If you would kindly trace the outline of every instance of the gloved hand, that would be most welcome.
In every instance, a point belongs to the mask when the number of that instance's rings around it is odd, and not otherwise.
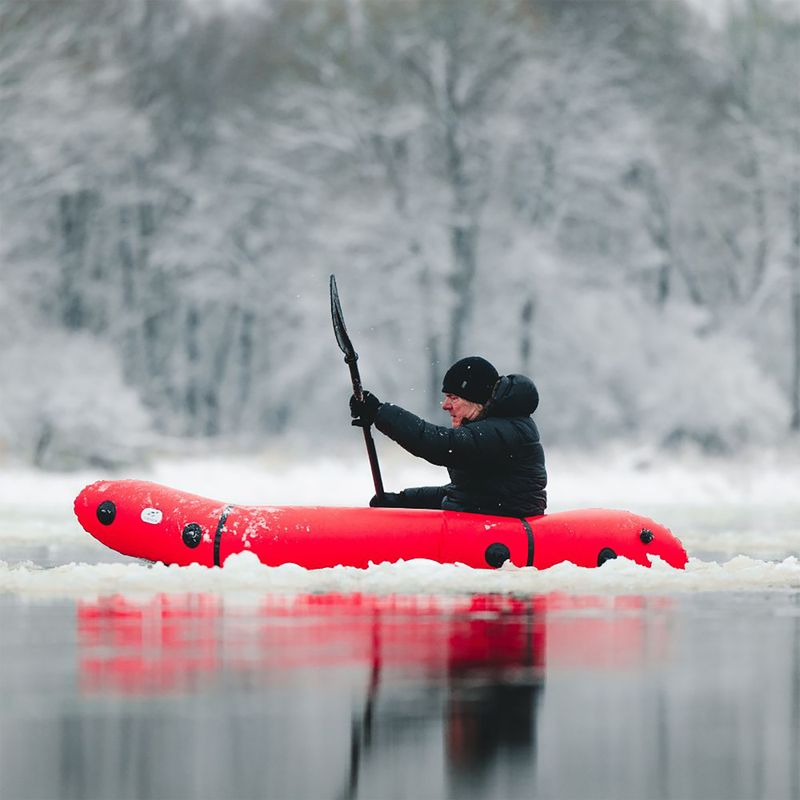
[[[400,493],[385,492],[380,500],[377,495],[372,497],[369,502],[369,506],[375,508],[395,508],[402,507],[399,502],[400,498]]]
[[[350,401],[350,411],[353,418],[351,424],[354,426],[365,428],[370,426],[374,422],[379,409],[382,404],[371,392],[364,390],[362,394],[363,399],[359,400],[355,395],[351,396]]]

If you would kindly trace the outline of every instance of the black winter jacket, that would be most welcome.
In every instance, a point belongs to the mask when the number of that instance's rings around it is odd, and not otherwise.
[[[411,453],[435,464],[447,467],[451,481],[447,486],[410,488],[389,497],[392,505],[417,508],[433,508],[518,517],[542,515],[546,507],[546,473],[544,455],[537,428],[531,416],[538,405],[538,393],[531,379],[519,374],[501,377],[482,417],[473,421],[465,421],[458,429],[434,425],[396,405],[385,403],[379,408],[375,422],[376,427]]]

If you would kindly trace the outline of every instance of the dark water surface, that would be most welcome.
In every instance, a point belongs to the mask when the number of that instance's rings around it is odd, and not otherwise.
[[[800,798],[800,594],[786,592],[677,594],[669,596],[577,596],[557,594],[520,598],[487,595],[411,597],[305,594],[239,598],[209,594],[109,596],[94,600],[33,600],[10,595],[0,597],[3,625],[0,670],[0,796],[1,800],[192,798],[331,798],[508,798]]]

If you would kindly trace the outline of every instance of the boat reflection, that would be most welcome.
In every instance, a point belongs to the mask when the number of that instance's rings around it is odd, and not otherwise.
[[[638,597],[577,597],[559,594],[522,598],[495,595],[441,596],[389,596],[334,593],[266,596],[252,602],[205,594],[157,595],[143,601],[116,595],[77,605],[80,685],[83,695],[152,698],[186,697],[191,694],[263,697],[277,689],[301,698],[317,698],[324,724],[339,738],[350,736],[339,797],[369,796],[385,787],[386,766],[370,770],[370,760],[379,760],[437,728],[450,791],[465,797],[479,793],[480,782],[499,766],[513,773],[515,763],[524,763],[528,777],[535,768],[538,714],[548,672],[569,669],[640,669],[645,661],[664,659],[669,632],[650,617],[645,625],[646,605],[668,601]],[[333,694],[346,699],[334,711]]]
[[[225,672],[248,674],[251,681],[273,682],[285,671],[303,667],[321,670],[351,665],[367,665],[435,681],[476,683],[488,677],[508,684],[525,677],[542,680],[546,661],[550,668],[586,667],[615,669],[640,668],[645,661],[662,661],[669,641],[663,614],[644,620],[645,609],[670,604],[668,598],[577,596],[555,593],[525,599],[496,595],[444,596],[393,596],[332,594],[269,595],[252,604],[209,594],[158,595],[142,600],[116,595],[77,604],[77,618],[81,684],[84,691],[147,694],[183,692],[213,683]]]

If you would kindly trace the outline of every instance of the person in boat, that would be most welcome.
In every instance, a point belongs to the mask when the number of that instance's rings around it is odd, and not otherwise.
[[[442,386],[444,397],[441,408],[450,414],[451,428],[433,424],[394,404],[382,402],[369,391],[364,391],[362,400],[351,396],[350,407],[353,425],[364,427],[374,424],[377,429],[414,455],[448,469],[451,481],[445,486],[408,488],[396,493],[385,493],[382,498],[373,497],[369,504],[374,507],[431,508],[518,517],[529,517],[544,514],[546,507],[546,473],[544,453],[537,427],[531,416],[538,406],[538,392],[531,378],[515,374],[500,376],[492,364],[478,355],[457,360],[445,373]]]

